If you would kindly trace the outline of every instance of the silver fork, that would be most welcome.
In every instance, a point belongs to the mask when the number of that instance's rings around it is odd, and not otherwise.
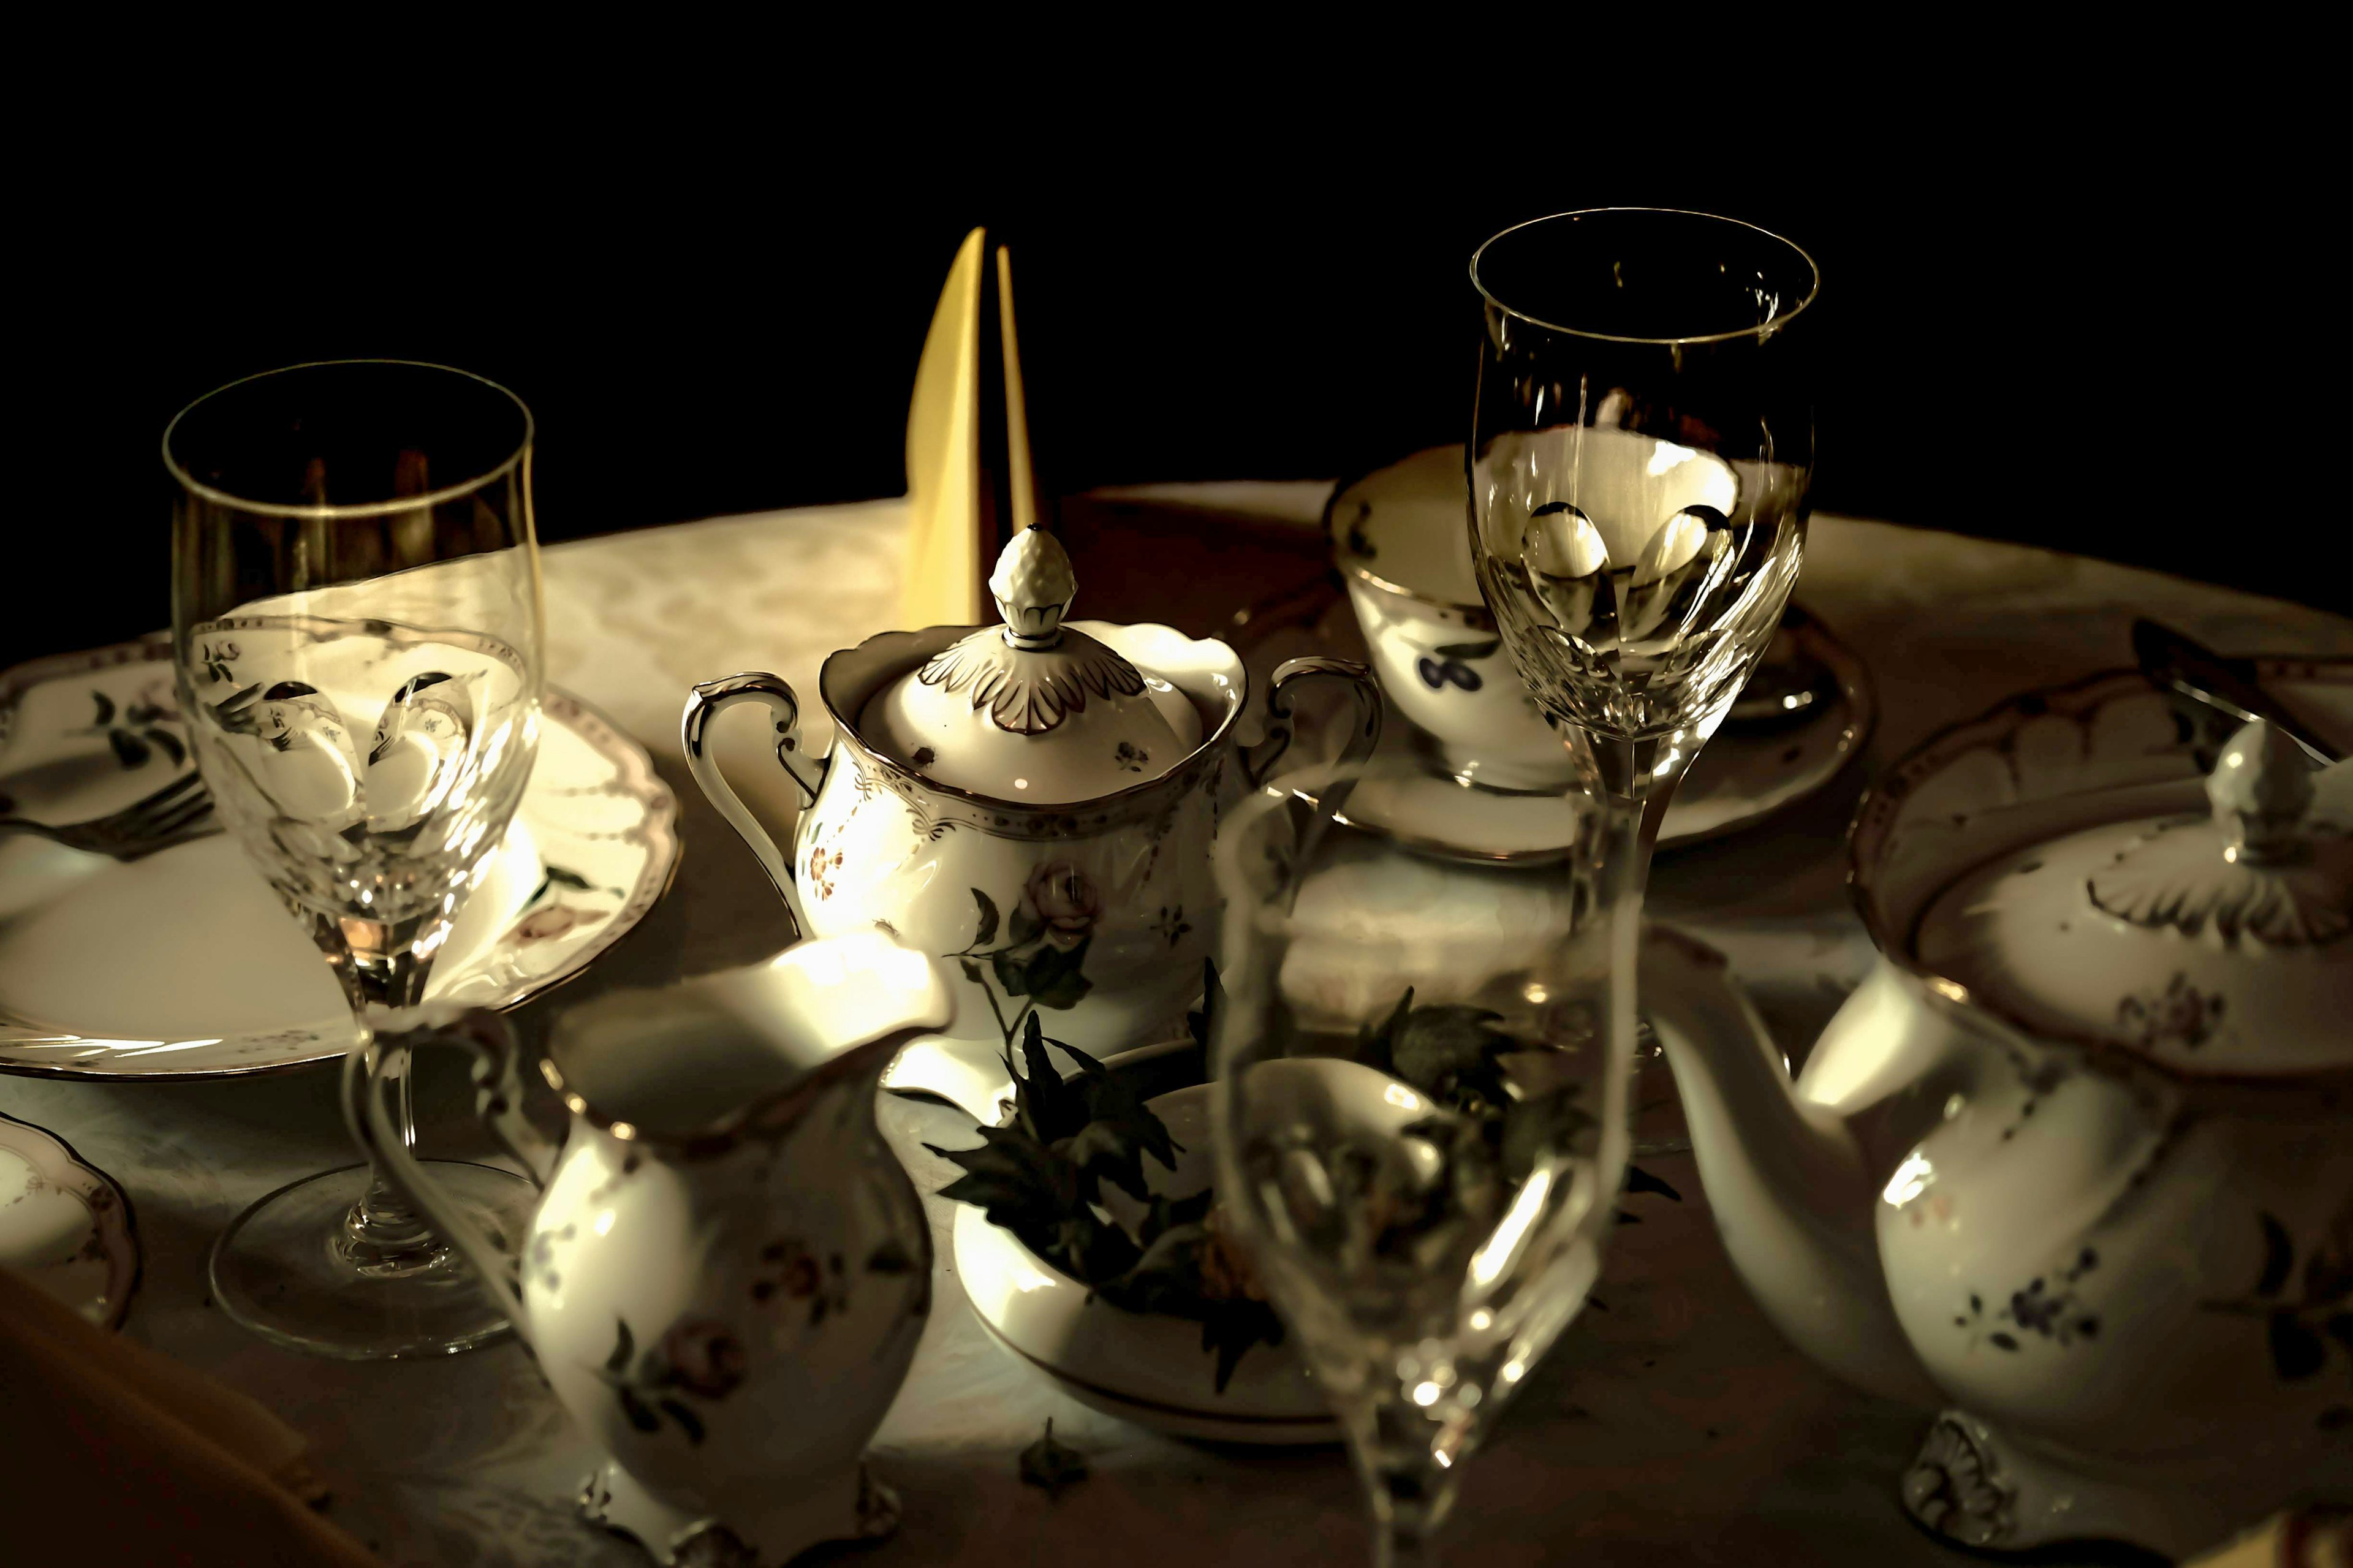
[[[0,835],[16,830],[33,833],[72,848],[108,856],[127,862],[216,829],[210,818],[213,804],[199,774],[192,770],[117,813],[85,822],[58,826],[18,816],[0,817]]]

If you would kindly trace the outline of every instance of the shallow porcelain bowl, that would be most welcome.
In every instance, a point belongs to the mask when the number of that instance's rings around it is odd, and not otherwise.
[[[975,1206],[959,1205],[953,1230],[956,1271],[980,1321],[998,1342],[1083,1403],[1130,1421],[1179,1436],[1258,1445],[1335,1443],[1342,1436],[1319,1388],[1292,1344],[1253,1346],[1241,1356],[1225,1390],[1215,1388],[1215,1355],[1202,1348],[1199,1325],[1178,1318],[1135,1313],[1113,1306],[1029,1249]],[[1211,1184],[1212,1163],[1206,1085],[1193,1085],[1147,1100],[1182,1149],[1175,1173],[1146,1162],[1147,1177],[1156,1194],[1186,1197]]]

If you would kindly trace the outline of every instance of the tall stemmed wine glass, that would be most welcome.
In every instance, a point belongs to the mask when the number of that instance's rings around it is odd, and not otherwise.
[[[434,960],[507,826],[533,765],[542,679],[542,605],[530,495],[532,417],[512,394],[475,375],[434,365],[367,360],[305,365],[241,380],[191,405],[166,429],[163,455],[175,479],[174,648],[180,695],[203,776],[228,828],[333,966],[360,1025],[353,1063],[375,1048],[374,1033],[413,1022]],[[364,1163],[311,1177],[273,1193],[236,1218],[211,1255],[213,1297],[232,1318],[274,1342],[336,1357],[371,1359],[457,1352],[492,1339],[508,1326],[491,1296],[384,1176]],[[522,1179],[480,1165],[441,1162],[435,1173],[490,1235],[517,1238],[535,1194]],[[414,1142],[406,1076],[398,1097],[404,1133]]]
[[[1636,942],[1651,848],[1669,798],[1769,644],[1799,573],[1813,455],[1811,385],[1801,318],[1819,289],[1816,266],[1796,245],[1746,223],[1678,210],[1617,208],[1560,214],[1504,230],[1473,254],[1471,277],[1485,305],[1469,468],[1471,542],[1482,594],[1518,671],[1568,746],[1602,837],[1599,896],[1609,931],[1611,984],[1603,1026],[1625,1034],[1634,1030]]]
[[[1302,848],[1315,826],[1288,787],[1246,799],[1219,835],[1223,990],[1212,992],[1212,1118],[1219,1159],[1213,1227],[1236,1230],[1344,1426],[1371,1498],[1377,1565],[1426,1562],[1470,1456],[1534,1365],[1582,1306],[1598,1274],[1629,1152],[1632,1039],[1594,1028],[1607,961],[1588,898],[1603,836],[1588,830],[1571,856],[1577,878],[1549,920],[1473,910],[1410,923],[1376,921],[1363,913],[1364,878],[1378,871],[1360,840],[1321,857]],[[1356,781],[1342,768],[1313,782],[1324,801]]]

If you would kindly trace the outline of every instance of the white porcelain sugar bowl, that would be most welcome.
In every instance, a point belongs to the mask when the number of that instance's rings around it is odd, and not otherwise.
[[[1872,790],[1853,831],[1854,890],[1882,960],[1831,1021],[1793,1086],[1767,1042],[1670,1046],[1702,1174],[1731,1258],[1767,1314],[1798,1346],[1857,1385],[1941,1410],[1904,1484],[1904,1502],[1923,1524],[1969,1546],[2018,1551],[2095,1536],[2190,1556],[2281,1507],[2346,1497],[2353,1471],[2353,763],[2319,770],[2277,729],[2248,724],[2202,774],[2190,731],[2137,671],[2027,696],[1926,742]],[[2353,699],[2353,667],[2308,667],[2318,695]]]
[[[759,857],[805,931],[820,936],[881,928],[916,951],[941,956],[962,980],[958,1037],[1009,1043],[1032,1010],[1054,1012],[1051,1027],[1092,1049],[1146,1042],[1180,1027],[1215,937],[1217,896],[1208,860],[1223,806],[1267,776],[1291,739],[1290,707],[1298,682],[1329,677],[1351,687],[1356,705],[1345,757],[1360,761],[1377,738],[1380,704],[1368,670],[1341,659],[1293,659],[1273,675],[1264,739],[1246,747],[1239,740],[1250,693],[1242,659],[1221,641],[1190,639],[1167,626],[1066,620],[1077,586],[1067,553],[1050,532],[1031,527],[1007,543],[989,582],[1003,624],[883,633],[826,659],[818,688],[836,731],[831,753],[814,757],[802,746],[796,694],[776,676],[751,672],[698,685],[685,706],[682,742],[693,777]],[[722,777],[707,742],[716,715],[746,701],[765,706],[774,720],[777,757],[807,798],[787,861]]]

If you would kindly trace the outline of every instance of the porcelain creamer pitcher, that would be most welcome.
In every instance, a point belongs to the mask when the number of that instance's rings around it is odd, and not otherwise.
[[[1179,1033],[1215,938],[1217,899],[1209,856],[1223,808],[1268,776],[1291,739],[1290,705],[1299,682],[1328,677],[1349,684],[1356,704],[1343,761],[1362,761],[1378,736],[1380,699],[1365,667],[1335,658],[1294,658],[1273,674],[1265,738],[1246,748],[1239,738],[1250,687],[1241,659],[1222,641],[1191,639],[1166,626],[1065,620],[1077,584],[1065,552],[1050,533],[1033,526],[1007,543],[989,583],[1004,624],[884,633],[826,659],[818,685],[837,736],[829,756],[811,757],[800,741],[797,698],[773,674],[746,673],[697,686],[683,712],[683,748],[695,780],[757,855],[804,931],[825,936],[879,928],[955,966],[961,1038],[1008,1046],[1032,1008],[1054,1009],[1070,1038],[1106,1050]],[[709,723],[726,708],[749,701],[771,710],[777,758],[806,796],[789,863],[727,784],[707,746]]]
[[[2017,1551],[2078,1538],[2118,1538],[2175,1557],[2195,1554],[2286,1505],[2353,1498],[2353,763],[2321,771],[2267,724],[2239,731],[2201,778],[2196,730],[2135,671],[2025,697],[1926,742],[1872,790],[1852,834],[1853,885],[1880,962],[1826,1028],[1793,1086],[1752,1015],[1678,1030],[1668,1043],[1702,1176],[1730,1257],[1761,1306],[1793,1342],[1848,1382],[1942,1411],[1904,1481],[1903,1503],[1923,1525],[1974,1547]],[[1687,984],[1698,954],[1667,948],[1645,959],[1644,997],[1664,1011],[1711,992]],[[2353,667],[2338,665],[2333,717],[2353,719]]]
[[[664,988],[607,995],[557,1020],[540,1068],[573,1113],[560,1151],[525,1118],[515,1040],[495,1015],[470,1014],[456,1028],[372,1042],[352,1057],[347,1107],[364,1143],[496,1292],[558,1398],[609,1455],[581,1497],[590,1521],[634,1537],[660,1562],[781,1564],[818,1542],[882,1535],[896,1523],[896,1499],[867,1476],[862,1451],[902,1382],[929,1309],[933,1246],[917,1192],[874,1126],[875,1087],[892,1054],[913,1035],[950,1022],[952,1001],[936,964],[874,932],[796,945],[768,963]],[[479,1109],[491,1129],[545,1189],[524,1237],[492,1238],[448,1201],[405,1147],[386,1102],[417,1041],[463,1045],[474,1051]]]

